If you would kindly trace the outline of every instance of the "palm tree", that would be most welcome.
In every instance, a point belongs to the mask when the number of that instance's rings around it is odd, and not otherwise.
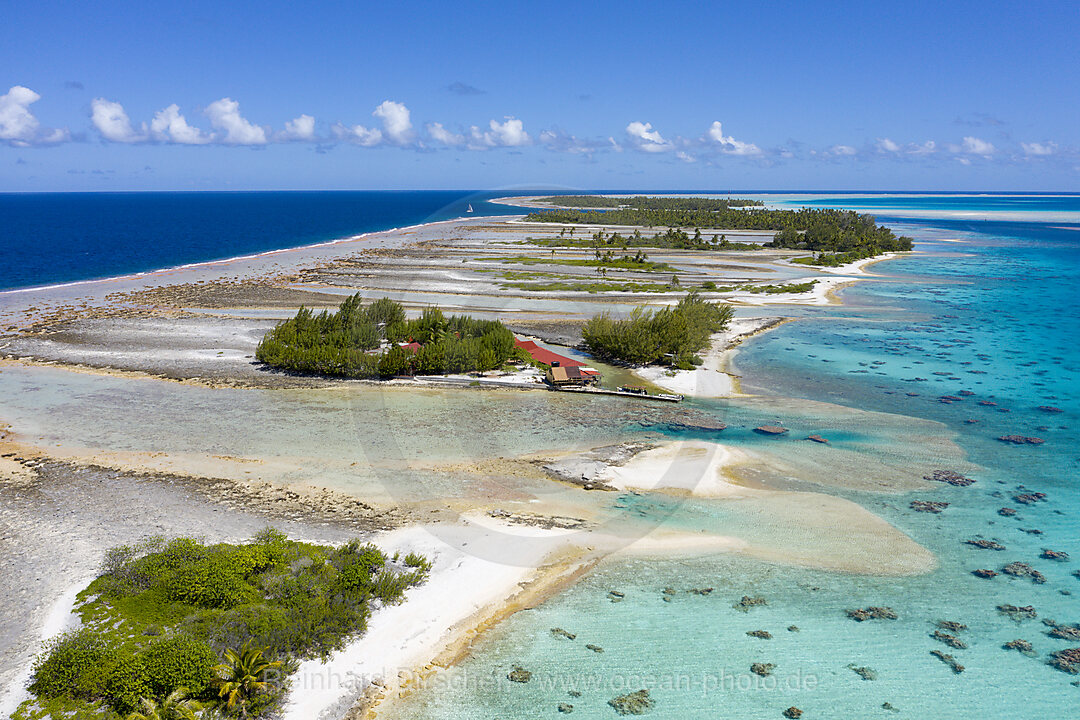
[[[257,649],[245,644],[238,653],[230,649],[225,650],[226,662],[214,667],[220,678],[219,697],[225,700],[225,709],[230,712],[239,707],[242,718],[247,716],[247,709],[250,699],[257,694],[266,692],[271,684],[265,679],[265,671],[282,666],[280,661],[269,661],[264,656],[265,649]]]
[[[141,711],[134,711],[128,715],[127,720],[197,720],[195,713],[202,709],[201,704],[193,700],[186,699],[188,694],[187,689],[182,687],[174,690],[160,703],[151,698],[140,698]]]

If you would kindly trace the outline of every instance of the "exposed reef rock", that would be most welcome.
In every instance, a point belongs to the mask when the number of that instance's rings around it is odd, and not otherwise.
[[[604,651],[603,647],[593,644],[586,644],[586,648],[596,653],[603,653]]]
[[[580,486],[588,490],[615,490],[597,477],[600,473],[610,467],[624,465],[640,453],[655,448],[655,443],[645,442],[626,442],[596,448],[569,456],[552,459],[539,459],[532,462],[538,466],[552,479]]]
[[[877,673],[871,668],[863,666],[855,666],[853,663],[846,666],[866,681],[873,681],[877,679]]]
[[[708,587],[710,588],[693,588],[688,591],[692,594],[703,596],[711,594],[715,588]]]
[[[1002,648],[1009,650],[1016,650],[1027,656],[1032,657],[1036,655],[1036,654],[1031,643],[1022,639],[1017,639],[1005,643]]]
[[[818,443],[823,444],[828,444],[829,440],[820,435],[812,434],[807,437],[808,440]]]
[[[1006,549],[1005,546],[995,541],[984,539],[970,539],[965,541],[965,543],[981,549],[988,549],[998,551],[1002,551]]]
[[[996,438],[1000,441],[1007,443],[1019,445],[1037,445],[1042,444],[1045,442],[1042,438],[1018,435],[1012,434],[1014,435],[1006,435]]]
[[[936,624],[938,628],[954,633],[968,630],[968,625],[959,622],[943,620],[939,620]]]
[[[1068,640],[1080,640],[1080,625],[1074,624],[1071,625],[1059,624],[1050,619],[1044,619],[1042,623],[1052,629],[1048,633],[1051,637]]]
[[[638,691],[615,697],[607,703],[614,708],[619,715],[643,715],[654,707],[655,702],[650,698],[648,689],[643,689]]]
[[[846,610],[848,617],[860,622],[875,619],[885,619],[894,620],[898,617],[895,611],[888,607],[883,607],[872,606],[862,609]]]
[[[626,594],[618,591],[612,590],[608,592],[607,598],[612,602],[619,602],[623,600]]]
[[[751,672],[762,677],[768,677],[776,666],[774,663],[753,663],[750,668]]]
[[[929,501],[913,500],[910,504],[910,508],[918,512],[930,513],[935,514],[939,514],[951,504],[947,502],[937,501]]]
[[[802,717],[803,711],[796,707],[792,706],[783,711],[782,716],[791,720],[796,720]]]
[[[747,613],[751,607],[764,606],[768,604],[764,597],[757,597],[743,596],[740,601],[732,606],[733,608]]]
[[[930,635],[935,639],[955,649],[966,649],[967,645],[963,640],[953,635],[937,630]]]
[[[1067,552],[1061,551],[1056,551],[1044,548],[1040,556],[1041,558],[1064,562],[1069,560],[1069,556]]]
[[[995,577],[999,574],[993,570],[985,569],[977,569],[973,571],[972,570],[972,574],[979,578],[990,579]]]
[[[1018,622],[1022,620],[1037,618],[1037,612],[1033,606],[1016,606],[1008,604],[997,605],[997,610],[1001,613],[1006,615]]]
[[[520,683],[527,683],[531,680],[532,674],[531,672],[519,666],[514,666],[512,670],[508,673],[507,677],[511,682]]]
[[[562,637],[573,641],[576,637],[576,635],[565,630],[561,628],[555,627],[557,628],[551,628],[550,633],[555,637]]]
[[[557,705],[557,710],[559,713],[568,714],[573,712],[574,707],[572,704],[563,702]]]
[[[763,639],[772,639],[772,635],[767,630],[753,630],[746,633],[749,636],[758,638]]]
[[[782,435],[788,433],[789,429],[782,426],[774,425],[763,425],[758,427],[754,428],[754,432],[765,435]]]
[[[1046,582],[1045,576],[1026,563],[1020,562],[1013,562],[1003,567],[1001,572],[1014,577],[1025,577],[1029,578],[1035,583],[1042,584]]]
[[[1033,493],[1027,493],[1014,495],[1013,499],[1017,502],[1026,505],[1030,505],[1047,499],[1047,494],[1040,492]]]
[[[1047,406],[1038,406],[1038,410],[1048,413],[1062,413],[1063,411],[1062,409],[1057,407],[1051,406]]]
[[[1014,516],[1018,513],[1014,508],[1006,507],[1002,507],[997,511],[1000,516],[1009,517]]]
[[[1049,662],[1051,666],[1068,673],[1073,674],[1080,672],[1080,647],[1058,651],[1051,653]]]
[[[974,484],[975,480],[950,470],[939,470],[932,471],[932,473],[923,477],[924,479],[932,481],[941,482],[960,487],[966,487]]]
[[[932,650],[930,654],[936,657],[951,668],[953,672],[958,674],[963,672],[965,668],[951,655],[938,650]]]

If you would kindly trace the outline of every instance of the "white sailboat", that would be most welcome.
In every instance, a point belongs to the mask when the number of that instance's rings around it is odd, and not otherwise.
[[[471,213],[474,212],[471,204],[468,205],[467,213]]]

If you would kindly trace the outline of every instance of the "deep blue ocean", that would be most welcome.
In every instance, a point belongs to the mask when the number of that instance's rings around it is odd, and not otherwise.
[[[475,215],[513,214],[521,209],[485,202],[493,194],[464,191],[360,192],[189,192],[0,194],[0,290],[104,278],[317,243],[363,233],[465,216],[471,203]]]

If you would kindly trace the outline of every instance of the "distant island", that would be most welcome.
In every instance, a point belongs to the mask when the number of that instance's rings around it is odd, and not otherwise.
[[[564,195],[538,198],[537,202],[549,204],[554,206],[576,208],[609,208],[658,209],[713,210],[723,207],[744,207],[765,206],[761,200],[729,198],[722,199],[691,197],[662,197],[636,196],[627,198],[591,195]]]
[[[650,242],[659,242],[661,247],[677,247],[681,249],[733,249],[736,243],[726,244],[714,234],[712,242],[704,240],[700,229],[718,228],[734,230],[776,231],[771,242],[745,249],[775,248],[812,251],[815,255],[791,261],[801,264],[833,267],[891,252],[912,250],[912,238],[894,235],[889,228],[877,224],[873,215],[829,208],[789,210],[764,209],[758,201],[733,199],[638,197],[624,199],[601,197],[587,196],[556,196],[542,199],[556,206],[570,201],[574,207],[554,207],[527,214],[526,221],[551,223],[668,228],[647,238],[639,232],[628,238],[616,233],[608,235],[606,244],[599,238],[600,246],[652,246]],[[677,228],[697,228],[692,237]],[[572,233],[566,244],[574,245]],[[586,210],[581,207],[610,208]]]

